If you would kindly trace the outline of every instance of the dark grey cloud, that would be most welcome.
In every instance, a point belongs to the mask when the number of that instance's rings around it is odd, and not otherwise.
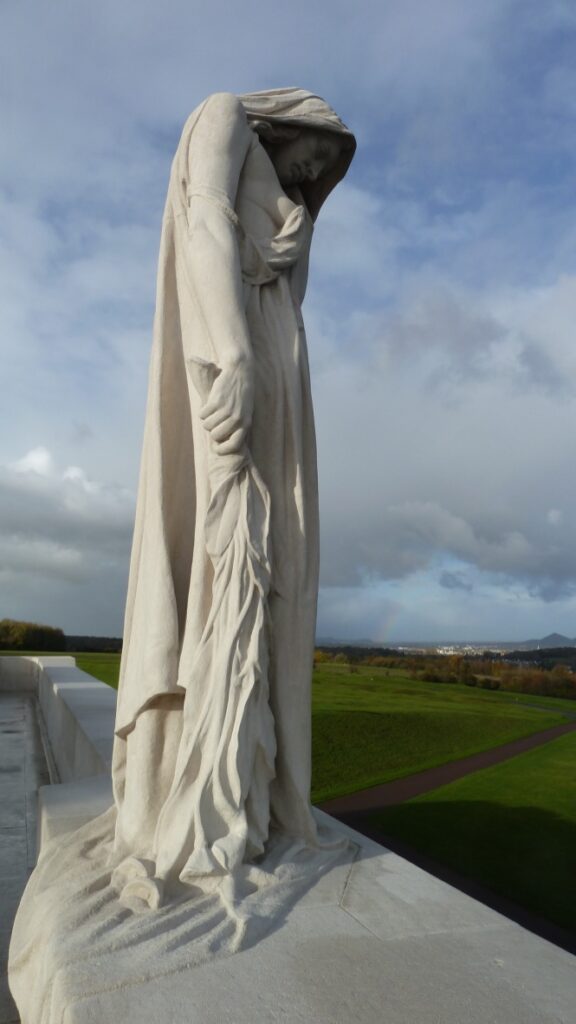
[[[0,617],[20,617],[59,626],[72,633],[95,631],[109,636],[121,633],[134,509],[133,494],[123,488],[101,484],[87,478],[79,467],[57,468],[48,450],[40,447],[28,453],[11,466],[0,467]]]
[[[328,9],[295,0],[279,28],[277,8],[258,0],[236,7],[219,0],[202,11],[181,0],[66,5],[22,3],[3,5],[0,57],[13,99],[1,107],[7,145],[0,166],[0,354],[5,377],[0,444],[0,567],[8,613],[47,618],[79,631],[117,632],[120,627],[144,407],[159,227],[171,155],[186,114],[209,91],[298,83],[324,94],[358,133],[360,145],[350,178],[331,198],[316,229],[306,312],[318,425],[322,514],[322,629],[355,636],[375,632],[465,629],[464,604],[479,624],[503,621],[538,636],[532,609],[552,605],[568,617],[576,575],[575,410],[576,226],[572,199],[576,142],[572,129],[574,72],[567,56],[576,21],[571,5],[559,2],[411,0],[399,5],[363,0],[359,7],[337,0]],[[53,453],[43,464],[9,468],[40,448]]]
[[[133,523],[133,495],[119,488],[91,482],[78,467],[69,467],[62,472],[56,472],[46,448],[33,451],[13,466],[0,468],[0,571],[14,573],[30,573],[73,581],[88,580],[96,565],[124,566],[127,560]]]
[[[471,592],[473,589],[473,584],[467,580],[463,574],[459,572],[452,572],[444,570],[440,575],[439,582],[441,586],[449,590],[459,590],[467,592]]]
[[[574,396],[576,388],[576,381],[566,376],[561,367],[556,364],[553,358],[538,342],[528,338],[523,340],[518,356],[518,361],[520,373],[518,383],[521,388],[523,384],[531,384],[541,388],[557,398],[566,398]]]

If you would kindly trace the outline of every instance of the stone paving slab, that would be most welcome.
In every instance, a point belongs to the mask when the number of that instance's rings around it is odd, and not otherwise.
[[[265,938],[235,955],[169,974],[143,971],[140,980],[129,979],[122,985],[102,971],[99,963],[89,972],[81,961],[58,979],[67,999],[65,1017],[67,1024],[332,1024],[575,1024],[576,978],[574,957],[537,937],[376,844],[341,826],[360,849],[353,865],[339,866],[322,879]]]
[[[19,1018],[8,988],[6,974],[6,965],[13,920],[25,885],[35,861],[36,843],[36,812],[38,787],[48,781],[36,719],[36,699],[33,692],[0,692],[0,1024],[11,1024]]]
[[[90,992],[81,978],[66,1018],[68,1024],[223,1024],[481,1024],[575,1024],[576,960],[566,953],[376,843],[340,825],[361,851],[344,880],[341,868],[329,874],[298,903],[283,924],[262,941],[236,955],[170,976],[162,975],[110,990],[97,970]],[[5,956],[12,920],[34,852],[35,790],[48,780],[42,763],[31,695],[0,694],[0,779],[4,779],[3,792],[20,796],[11,802],[12,825],[0,829],[0,886],[2,893],[0,959]],[[77,825],[90,804],[109,800],[108,781],[86,779],[83,784],[52,786],[43,791],[46,825],[57,830]],[[92,725],[88,679],[78,690],[78,700],[73,708],[67,677],[72,667],[66,661],[64,674],[46,671],[46,683],[60,685],[61,704]],[[18,1017],[0,975],[0,1024],[13,1024]],[[2,775],[2,746],[7,754]]]
[[[43,786],[38,793],[38,856],[43,845],[56,836],[78,829],[88,821],[101,815],[114,803],[111,777],[107,775],[100,775],[95,777],[56,785]]]

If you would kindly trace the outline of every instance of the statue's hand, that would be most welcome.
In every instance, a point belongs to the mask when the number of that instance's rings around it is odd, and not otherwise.
[[[219,374],[212,385],[208,399],[200,411],[200,416],[214,443],[215,450],[221,455],[239,451],[243,444],[252,420],[254,397],[254,373],[252,361],[245,357],[223,365]]]

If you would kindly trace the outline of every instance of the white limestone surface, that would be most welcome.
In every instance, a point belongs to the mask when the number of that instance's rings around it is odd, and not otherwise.
[[[238,96],[216,92],[197,107],[186,122],[173,160],[162,228],[153,347],[120,676],[113,769],[116,812],[114,847],[125,906],[144,901],[152,908],[168,904],[179,887],[210,877],[215,885],[265,853],[271,833],[299,838],[313,849],[319,843],[310,806],[311,741],[310,698],[319,559],[317,474],[311,387],[302,310],[314,220],[326,198],[346,174],[355,149],[354,137],[326,101],[302,88],[285,88]]]
[[[18,1014],[9,993],[6,975],[6,964],[13,919],[30,871],[34,865],[36,840],[36,792],[39,786],[47,781],[46,768],[43,758],[36,717],[35,699],[26,684],[19,693],[14,687],[2,688],[0,679],[0,1024],[15,1024]],[[18,660],[5,658],[14,662]]]
[[[171,961],[180,969],[170,970],[170,959],[159,955],[156,964],[130,956],[122,973],[112,957],[73,961],[58,973],[57,986],[64,1024],[157,1024],[281,1024],[503,1024],[574,1024],[576,1000],[575,958],[353,831],[338,825],[341,835],[352,840],[358,853],[352,863],[340,863],[314,882],[267,931],[239,952],[189,967],[179,954]],[[76,807],[82,802],[82,786],[89,801],[94,797],[88,781],[76,787],[63,787]],[[190,905],[190,962],[194,960],[193,923],[194,907]],[[335,822],[317,811],[319,824]]]
[[[44,665],[41,683],[38,694],[40,706],[60,780],[64,782],[110,772],[113,742],[113,724],[116,702],[116,693],[108,686],[76,667],[72,659],[72,664],[62,665],[50,663]]]
[[[215,93],[190,114],[173,161],[161,237],[156,312],[141,474],[127,603],[112,766],[116,806],[79,829],[58,833],[44,848],[18,908],[11,945],[10,980],[21,1014],[37,1024],[57,1024],[71,1000],[77,963],[86,979],[93,968],[115,986],[217,959],[246,948],[281,921],[316,878],[350,855],[349,845],[327,827],[317,830],[310,802],[311,747],[310,696],[318,572],[318,503],[314,427],[306,342],[301,313],[314,220],[331,191],[345,175],[356,147],[353,136],[326,101],[304,89],[288,88],[243,95]],[[39,699],[61,781],[104,775],[110,765],[112,738],[108,717],[115,696],[71,667],[45,671]]]
[[[136,956],[122,980],[115,974],[113,949],[105,971],[98,957],[87,969],[80,960],[57,973],[59,990],[66,993],[62,1021],[66,1024],[150,1024],[233,1024],[269,1022],[288,1024],[401,1024],[574,1024],[576,1000],[576,959],[345,826],[335,825],[342,837],[350,837],[359,851],[354,864],[339,864],[312,884],[267,933],[233,955],[186,967],[186,955],[175,957],[180,970],[171,971],[161,955],[138,976]],[[111,804],[110,775],[105,775],[40,789],[41,842],[76,828]],[[193,961],[193,907],[174,941],[186,930],[191,937],[187,960]],[[316,811],[317,821],[335,826],[334,820]]]
[[[38,666],[35,659],[15,656],[4,655],[0,657],[0,692],[36,692],[37,686]]]
[[[38,793],[38,824],[37,828],[38,842],[37,852],[38,856],[46,843],[58,836],[78,829],[87,822],[102,814],[113,805],[112,783],[109,775],[101,774],[93,777],[66,783],[41,787]]]

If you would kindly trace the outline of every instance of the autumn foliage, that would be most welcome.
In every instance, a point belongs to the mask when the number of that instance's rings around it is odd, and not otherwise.
[[[522,664],[499,657],[454,655],[448,656],[429,654],[405,654],[391,651],[389,655],[378,655],[355,651],[353,655],[349,649],[328,651],[321,648],[315,652],[315,664],[332,663],[336,665],[349,664],[354,671],[359,666],[385,669],[389,672],[402,672],[415,679],[442,684],[457,684],[489,690],[498,690],[576,700],[576,674],[568,665],[559,663],[547,668],[530,663]]]
[[[63,651],[66,645],[63,631],[59,628],[33,623],[3,618],[0,622],[0,650],[17,651],[21,650],[36,651]]]

